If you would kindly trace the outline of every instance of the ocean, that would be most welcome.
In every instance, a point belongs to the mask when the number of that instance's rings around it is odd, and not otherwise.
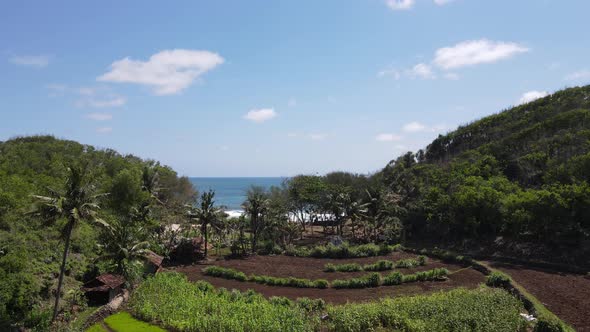
[[[225,206],[225,211],[242,211],[241,206],[245,199],[247,190],[252,186],[258,186],[266,188],[273,186],[280,186],[286,178],[284,177],[191,177],[189,179],[196,189],[201,193],[210,189],[215,190],[215,203],[219,206]]]

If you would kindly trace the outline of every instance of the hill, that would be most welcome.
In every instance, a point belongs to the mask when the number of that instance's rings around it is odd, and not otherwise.
[[[407,154],[389,163],[379,174],[387,186],[402,197],[403,221],[410,239],[428,239],[436,243],[470,248],[495,246],[496,250],[519,256],[535,256],[582,263],[590,247],[590,189],[588,185],[590,174],[590,85],[563,90],[541,99],[483,118],[437,138],[424,150]]]

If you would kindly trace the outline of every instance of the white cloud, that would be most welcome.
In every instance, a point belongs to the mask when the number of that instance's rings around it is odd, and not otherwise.
[[[387,0],[386,3],[389,8],[393,10],[407,10],[411,9],[414,5],[415,4],[415,0]]]
[[[509,58],[517,54],[528,52],[529,49],[519,44],[510,42],[492,41],[484,39],[479,40],[465,41],[457,44],[451,47],[446,47],[438,49],[435,54],[434,64],[441,68],[446,70],[481,64],[490,63]]]
[[[112,97],[110,98],[99,99],[93,98],[79,100],[74,104],[78,107],[106,108],[119,107],[125,105],[127,101],[125,97]]]
[[[411,122],[406,124],[405,124],[402,129],[405,132],[411,133],[423,131],[426,129],[426,126],[419,122]]]
[[[383,142],[387,142],[398,141],[402,139],[402,137],[398,135],[389,133],[383,133],[378,135],[377,135],[375,139],[378,141]]]
[[[274,110],[273,108],[268,108],[264,109],[254,109],[249,111],[244,117],[246,119],[255,122],[259,123],[267,121],[277,116],[277,114]]]
[[[434,2],[435,4],[441,6],[452,2],[455,0],[434,0]]]
[[[565,77],[566,80],[574,81],[579,80],[583,80],[590,79],[590,70],[581,70],[570,74]]]
[[[290,98],[288,102],[288,107],[291,107],[292,108],[297,106],[297,100],[294,98]]]
[[[96,129],[96,132],[100,134],[104,134],[111,133],[112,131],[112,127],[100,127]]]
[[[10,61],[14,64],[34,67],[41,68],[46,67],[49,63],[49,56],[45,55],[27,55],[15,56],[17,55],[10,57]]]
[[[324,140],[327,136],[327,134],[319,133],[312,133],[314,134],[309,134],[309,138],[313,139],[311,140],[316,140],[316,141],[320,140]]]
[[[112,120],[112,115],[107,113],[90,113],[87,115],[87,119],[88,118],[95,121],[103,121]]]
[[[520,105],[525,104],[536,100],[545,97],[549,95],[550,94],[546,91],[531,91],[524,93],[520,99],[519,98],[518,105]]]
[[[410,77],[414,78],[431,79],[435,79],[436,77],[431,68],[429,65],[423,63],[419,63],[407,71],[407,73]]]
[[[125,83],[132,83],[150,86],[155,94],[160,95],[168,95],[177,93],[185,89],[203,74],[213,69],[224,62],[224,59],[216,53],[205,51],[195,50],[176,49],[172,50],[165,50],[151,56],[148,61],[133,60],[128,57],[111,63],[111,70],[97,78],[98,81]]]

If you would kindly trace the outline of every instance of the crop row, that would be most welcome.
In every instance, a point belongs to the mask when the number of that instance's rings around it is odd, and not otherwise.
[[[361,265],[357,263],[335,264],[329,263],[324,266],[324,272],[346,272],[369,271],[384,271],[391,270],[394,268],[411,268],[426,265],[427,259],[425,256],[419,256],[415,259],[403,259],[398,261],[380,260],[373,264],[369,264]]]
[[[265,298],[252,291],[244,292],[216,289],[206,282],[190,283],[185,276],[175,273],[160,273],[142,283],[134,292],[129,303],[129,308],[134,316],[148,322],[155,322],[168,329],[180,332],[213,331],[241,332],[316,331],[346,331],[350,332],[395,330],[412,331],[522,331],[526,323],[520,316],[522,306],[519,301],[504,290],[485,287],[473,290],[459,289],[427,295],[394,298],[365,303],[351,303],[343,305],[327,305],[321,300],[299,299],[295,301],[282,297]]]
[[[353,258],[370,257],[386,255],[395,251],[398,251],[404,248],[400,245],[387,245],[367,244],[352,246],[345,243],[337,246],[330,243],[327,245],[321,245],[310,248],[304,247],[288,247],[285,251],[285,255],[291,256],[302,257],[325,258],[333,258],[337,259],[348,258]]]
[[[424,281],[443,280],[449,273],[447,269],[443,268],[434,269],[427,271],[423,271],[405,275],[399,272],[393,272],[384,277],[376,272],[370,273],[364,276],[356,278],[334,280],[331,284],[326,280],[322,279],[313,280],[307,279],[290,277],[286,278],[258,275],[252,275],[248,276],[244,273],[233,269],[216,266],[209,266],[202,271],[206,275],[241,281],[248,281],[271,286],[293,287],[300,288],[317,288],[324,289],[330,287],[338,289],[343,288],[362,288],[377,287],[382,285],[387,286],[398,285],[404,283],[419,281]]]

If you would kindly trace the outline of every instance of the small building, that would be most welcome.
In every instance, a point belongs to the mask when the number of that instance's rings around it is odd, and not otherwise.
[[[82,288],[82,289],[91,305],[101,305],[109,303],[113,298],[122,293],[125,280],[124,276],[112,274],[103,274],[86,283]]]
[[[148,274],[154,274],[161,271],[162,269],[162,264],[164,259],[163,257],[158,255],[152,251],[148,250],[146,255],[145,258],[145,273]]]

